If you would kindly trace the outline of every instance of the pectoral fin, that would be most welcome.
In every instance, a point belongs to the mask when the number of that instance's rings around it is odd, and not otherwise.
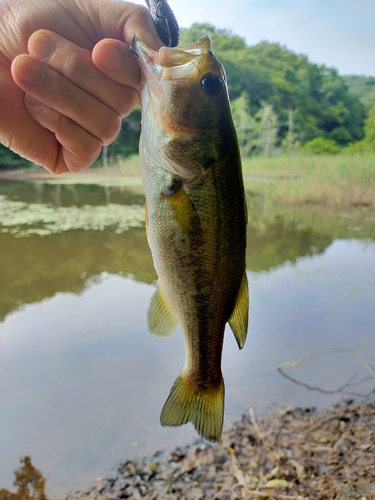
[[[238,345],[241,350],[245,343],[247,334],[248,326],[248,315],[249,301],[248,284],[246,274],[246,272],[244,272],[240,287],[235,304],[234,308],[228,322],[233,332],[236,339]]]
[[[189,237],[199,237],[202,233],[200,220],[193,204],[188,196],[182,188],[181,188],[172,194],[166,194],[164,195],[168,200],[172,208],[178,225],[182,232],[186,234]]]
[[[175,316],[165,296],[163,291],[157,283],[157,288],[150,302],[150,305],[148,311],[148,325],[150,332],[160,337],[165,337],[171,335],[176,329],[178,324]]]

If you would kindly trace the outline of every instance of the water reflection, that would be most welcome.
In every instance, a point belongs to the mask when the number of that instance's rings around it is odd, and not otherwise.
[[[15,223],[14,227],[0,227],[0,320],[24,304],[37,302],[61,292],[81,293],[88,281],[103,272],[133,277],[137,282],[152,283],[156,278],[144,231],[143,224],[143,194],[129,189],[87,185],[54,185],[26,182],[9,182],[0,185],[0,197],[5,195],[9,213],[6,224]],[[287,262],[295,263],[299,257],[315,255],[322,252],[338,237],[353,236],[347,229],[347,219],[335,213],[320,212],[315,208],[306,213],[299,207],[278,213],[269,210],[265,201],[254,195],[248,195],[249,211],[247,269],[252,272],[269,271]],[[137,207],[135,224],[124,225],[125,211],[115,207]],[[91,222],[85,217],[80,218],[75,212],[69,213],[70,222],[65,219],[69,215],[58,208],[81,210],[93,216]],[[373,238],[374,225],[367,222],[367,230],[363,237]],[[26,203],[16,216],[10,203]],[[0,221],[6,217],[6,209],[2,206]],[[29,207],[33,207],[35,217],[31,217]],[[51,210],[56,210],[51,224]],[[100,213],[93,210],[104,207]],[[101,231],[86,229],[95,227]],[[38,232],[49,237],[40,237]],[[106,205],[109,200],[112,204]]]
[[[34,467],[30,457],[26,456],[20,460],[21,465],[18,469],[14,471],[15,478],[14,485],[17,489],[17,492],[13,492],[4,489],[0,489],[0,500],[49,500],[45,494],[45,480],[40,471]]]
[[[143,228],[132,228],[119,234],[109,227],[101,231],[85,231],[81,229],[43,236],[32,234],[26,237],[0,232],[0,390],[0,486],[11,489],[14,465],[28,452],[47,476],[47,494],[55,496],[70,487],[75,488],[108,470],[115,459],[152,452],[159,448],[171,447],[196,438],[193,429],[187,425],[179,429],[160,428],[158,414],[183,363],[184,351],[180,333],[164,341],[147,334],[146,314],[155,276]],[[312,393],[282,378],[275,369],[279,364],[300,359],[313,350],[331,347],[348,348],[374,339],[375,311],[375,245],[369,241],[374,227],[369,223],[362,242],[348,229],[347,218],[335,213],[323,213],[315,207],[308,213],[301,209],[270,213],[266,202],[253,196],[249,199],[250,216],[247,264],[251,289],[250,329],[246,348],[240,352],[229,330],[224,344],[223,367],[226,384],[226,421],[235,419],[250,406],[259,411],[269,408],[271,404],[321,406],[340,400],[341,394]],[[292,377],[328,391],[340,386],[355,373],[364,378],[368,372],[352,358],[343,360],[338,353],[330,353],[328,357],[317,357],[293,371]],[[17,182],[17,187],[9,185],[8,199],[65,206],[90,204],[90,191],[87,186],[61,187],[58,198],[54,186],[37,187]],[[140,204],[142,194],[130,191],[94,187],[92,206],[105,206],[108,200]],[[374,363],[375,348],[367,348],[364,354],[369,363]],[[372,390],[370,381],[361,390]],[[359,225],[367,226],[364,217]]]
[[[78,230],[42,237],[33,234],[25,238],[18,238],[11,234],[0,234],[1,257],[0,262],[0,319],[4,319],[6,315],[23,305],[39,302],[60,292],[80,293],[86,286],[90,279],[104,272],[132,277],[136,280],[146,283],[153,283],[156,278],[151,256],[148,248],[144,229],[136,228],[120,234],[107,230],[100,232]]]
[[[29,203],[40,203],[51,204],[55,206],[76,206],[80,207],[88,204],[94,206],[107,205],[108,203],[131,204],[143,203],[144,197],[140,187],[137,189],[131,189],[123,187],[95,185],[96,184],[60,184],[52,181],[48,183],[43,181],[33,182],[29,181],[19,182],[2,180],[0,183],[0,195],[5,195],[11,200]]]

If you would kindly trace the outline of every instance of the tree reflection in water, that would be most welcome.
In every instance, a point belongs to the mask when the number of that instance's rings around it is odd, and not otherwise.
[[[14,485],[17,489],[16,493],[10,491],[5,489],[0,489],[0,500],[49,500],[45,493],[45,479],[39,470],[34,467],[30,457],[26,456],[20,460],[21,466],[14,471],[15,476]]]

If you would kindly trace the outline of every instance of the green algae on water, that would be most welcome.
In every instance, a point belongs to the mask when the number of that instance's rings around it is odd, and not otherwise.
[[[113,227],[115,233],[122,233],[132,228],[144,226],[144,206],[139,204],[128,205],[110,204],[102,206],[85,205],[81,207],[72,206],[64,207],[57,207],[50,204],[38,203],[28,203],[11,200],[0,194],[0,232],[13,234],[18,237],[23,237],[32,234],[43,236],[79,229],[89,231],[89,230],[102,231],[109,227]]]

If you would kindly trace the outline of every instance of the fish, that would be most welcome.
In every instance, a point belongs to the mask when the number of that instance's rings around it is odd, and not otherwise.
[[[233,332],[239,348],[244,346],[248,328],[249,293],[246,272],[246,236],[247,214],[239,148],[232,117],[224,68],[213,54],[211,38],[207,35],[192,44],[172,48],[163,46],[157,53],[141,41],[134,38],[131,47],[138,60],[142,72],[140,96],[142,122],[139,149],[145,198],[147,237],[158,279],[148,311],[148,325],[150,332],[160,337],[168,337],[180,326],[183,336],[186,356],[184,367],[175,382],[161,412],[160,421],[163,426],[178,426],[191,422],[200,436],[208,442],[217,443],[222,433],[224,414],[224,384],[221,367],[224,332],[227,322]]]

